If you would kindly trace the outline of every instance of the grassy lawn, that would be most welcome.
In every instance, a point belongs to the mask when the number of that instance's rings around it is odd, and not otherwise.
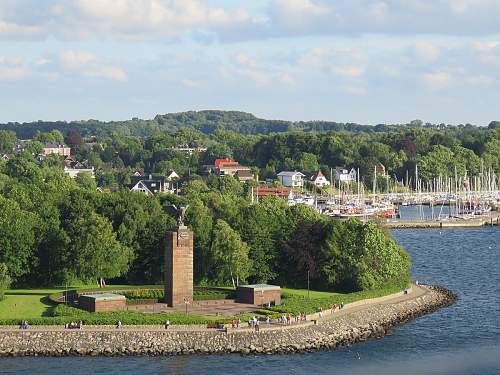
[[[66,288],[57,288],[55,289],[23,289],[7,290],[5,299],[0,302],[0,324],[17,324],[19,320],[27,319],[34,324],[63,324],[68,320],[83,320],[90,324],[112,324],[117,320],[121,320],[125,324],[160,324],[168,319],[174,324],[203,324],[208,322],[224,320],[229,321],[231,317],[222,319],[215,317],[205,317],[192,314],[145,314],[131,311],[107,313],[88,313],[84,311],[60,305],[56,310],[56,305],[49,300],[49,294],[63,292]],[[310,291],[308,296],[308,290],[282,288],[282,305],[256,311],[260,314],[274,316],[289,312],[296,314],[303,312],[308,314],[316,312],[318,308],[328,309],[332,304],[349,303],[359,300],[378,297],[401,291],[400,287],[390,287],[381,289],[346,294],[320,291]],[[108,290],[161,288],[161,286],[155,285],[130,286],[126,285],[110,285],[103,289],[98,289],[93,286],[87,287],[67,288],[69,290]],[[240,316],[244,321],[249,314]]]
[[[18,289],[16,290],[8,290],[4,300],[0,302],[0,319],[28,319],[37,318],[43,316],[49,316],[54,305],[50,303],[48,296],[49,294],[59,292],[59,289]]]
[[[349,303],[361,300],[380,297],[402,291],[402,288],[398,286],[393,286],[384,288],[373,290],[350,293],[339,293],[327,292],[311,291],[308,299],[307,290],[300,290],[283,288],[282,297],[282,304],[268,309],[268,311],[284,313],[290,312],[296,314],[303,312],[307,314],[317,312],[318,308],[329,309],[332,304]]]
[[[304,289],[296,289],[282,288],[282,294],[285,295],[304,297],[307,298],[309,293],[309,297],[314,299],[323,298],[329,298],[338,295],[343,295],[340,293],[329,292],[319,291],[314,291],[312,290],[308,292],[308,290]]]
[[[5,319],[31,319],[50,316],[55,305],[49,300],[48,295],[54,293],[63,292],[67,288],[61,287],[52,289],[12,289],[6,291],[4,300],[0,302],[0,320]],[[94,284],[89,286],[67,287],[68,290],[74,289],[97,290],[107,290],[125,288],[129,289],[161,287],[162,286],[139,286],[117,285],[111,285],[101,289],[96,288]]]

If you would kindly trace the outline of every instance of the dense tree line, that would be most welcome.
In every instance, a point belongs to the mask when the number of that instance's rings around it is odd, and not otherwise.
[[[17,286],[59,285],[92,282],[102,285],[109,279],[120,282],[154,284],[162,281],[165,232],[177,226],[169,207],[190,204],[185,220],[195,234],[195,278],[199,284],[237,284],[241,282],[273,282],[305,288],[308,271],[313,287],[325,289],[363,290],[404,283],[408,278],[409,261],[406,254],[385,233],[371,225],[364,225],[358,222],[339,223],[304,206],[289,206],[280,198],[268,197],[255,204],[251,203],[242,184],[230,176],[206,181],[195,176],[186,181],[182,195],[166,194],[150,197],[123,189],[113,192],[98,192],[90,177],[83,175],[73,180],[59,169],[38,163],[26,153],[0,164],[0,283],[5,286],[10,280]]]
[[[130,182],[130,175],[134,168],[141,168],[148,174],[164,175],[173,169],[185,179],[194,175],[205,175],[206,166],[212,164],[216,158],[233,157],[243,164],[253,167],[260,178],[274,179],[281,170],[299,170],[309,175],[320,168],[327,176],[331,167],[344,166],[359,169],[365,185],[371,188],[375,165],[383,164],[391,180],[414,179],[415,166],[418,165],[420,178],[427,182],[439,177],[473,175],[491,170],[498,175],[500,171],[500,127],[495,121],[487,128],[469,126],[459,127],[434,127],[416,123],[402,127],[384,127],[375,132],[372,127],[365,131],[306,132],[298,131],[260,135],[246,135],[232,131],[216,130],[209,134],[187,128],[179,130],[155,130],[146,137],[127,136],[116,130],[107,135],[86,138],[89,147],[83,147],[84,140],[73,127],[65,136],[55,128],[45,132],[35,131],[32,142],[27,144],[27,151],[34,155],[39,154],[43,142],[58,143],[64,140],[72,146],[77,160],[88,160],[90,164],[100,170],[98,177],[98,186],[119,186]],[[0,153],[9,153],[17,140],[14,132],[0,130]],[[206,152],[196,153],[188,157],[174,148],[180,145],[208,148]],[[180,123],[198,122],[186,114]],[[101,124],[96,127],[106,133],[107,125]],[[379,179],[380,189],[384,188],[386,181]]]
[[[105,122],[97,120],[71,121],[37,121],[25,123],[12,122],[0,124],[0,130],[8,130],[16,132],[17,136],[22,139],[32,139],[37,131],[48,132],[56,129],[65,134],[71,129],[77,129],[81,135],[86,137],[94,135],[103,136],[117,133],[128,136],[136,136],[143,137],[148,136],[157,131],[195,130],[205,134],[209,134],[218,131],[232,131],[247,135],[254,134],[268,134],[294,131],[315,132],[385,132],[403,129],[469,129],[475,127],[469,124],[455,126],[444,124],[438,124],[424,123],[418,119],[406,124],[381,124],[373,126],[354,123],[343,123],[327,121],[302,121],[296,122],[292,121],[260,119],[249,113],[234,111],[205,110],[207,111],[192,111],[159,115],[150,120],[135,118],[130,120]],[[498,121],[492,121],[489,126],[491,128],[500,126]]]

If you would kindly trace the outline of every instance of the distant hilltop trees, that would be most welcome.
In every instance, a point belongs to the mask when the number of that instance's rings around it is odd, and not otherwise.
[[[296,122],[280,120],[272,120],[260,119],[249,113],[234,111],[208,110],[204,111],[192,111],[157,115],[154,119],[146,120],[135,118],[130,120],[105,122],[93,119],[78,121],[38,121],[21,123],[13,122],[0,124],[0,130],[8,130],[16,132],[17,137],[21,139],[32,139],[37,132],[49,132],[55,129],[65,134],[72,129],[77,129],[84,138],[93,135],[102,136],[109,135],[115,132],[128,136],[146,137],[159,130],[166,131],[173,131],[185,129],[195,130],[207,134],[220,130],[233,131],[243,134],[261,134],[280,133],[293,131],[316,132],[385,132],[405,128],[431,128],[440,129],[454,127],[450,125],[425,123],[420,120],[414,120],[406,124],[391,124],[365,125],[354,123],[345,123],[325,121],[300,121]],[[500,122],[492,121],[489,125],[490,130],[500,128]],[[473,125],[467,124],[456,127],[473,127]]]

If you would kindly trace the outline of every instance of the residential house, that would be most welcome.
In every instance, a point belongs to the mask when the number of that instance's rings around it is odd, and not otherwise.
[[[82,173],[85,173],[90,175],[90,177],[95,178],[95,171],[94,167],[86,168],[74,168],[65,166],[64,168],[64,172],[70,176],[72,178],[76,178],[76,176]]]
[[[347,183],[351,182],[356,181],[357,177],[357,173],[355,169],[351,168],[350,170],[345,167],[336,167],[335,170],[335,177],[336,181]]]
[[[214,165],[211,169],[220,176],[232,176],[237,178],[243,182],[254,179],[254,175],[251,171],[251,168],[241,165],[236,161],[232,159],[216,159]]]
[[[280,182],[283,186],[288,187],[294,188],[297,187],[302,188],[304,183],[303,179],[305,176],[303,173],[295,171],[294,172],[288,171],[284,171],[277,174],[278,178]]]
[[[257,201],[260,197],[269,196],[277,196],[288,201],[293,200],[293,194],[292,190],[287,188],[273,187],[257,187],[253,190],[253,194]]]
[[[132,183],[128,185],[131,191],[135,191],[143,193],[149,196],[154,195],[158,193],[162,193],[166,192],[171,193],[174,191],[172,183],[168,182],[165,177],[153,177],[150,175],[149,177],[139,176],[131,176]]]
[[[319,170],[313,174],[310,179],[310,180],[314,185],[322,187],[324,186],[328,186],[330,185],[330,181],[327,179],[326,178],[321,171],[322,170]]]
[[[63,144],[44,144],[43,147],[43,154],[46,156],[53,154],[55,154],[61,156],[70,156],[71,148]]]
[[[10,159],[9,155],[5,154],[3,154],[0,156],[0,160],[7,161]]]
[[[173,170],[169,172],[167,176],[167,180],[170,181],[178,180],[181,177]]]
[[[70,176],[71,178],[75,178],[78,174],[83,173],[87,173],[93,178],[95,178],[95,171],[94,167],[89,166],[87,161],[80,162],[76,160],[69,156],[63,161],[64,172]]]
[[[144,175],[144,169],[142,168],[136,168],[132,170],[132,176],[139,177]]]
[[[246,169],[241,169],[237,170],[233,177],[235,177],[241,182],[248,182],[246,181],[254,180],[254,176],[250,169],[250,168]]]

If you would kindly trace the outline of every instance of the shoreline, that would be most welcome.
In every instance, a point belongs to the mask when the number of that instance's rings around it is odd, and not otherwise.
[[[260,332],[248,329],[220,331],[199,328],[198,330],[180,327],[168,330],[150,327],[135,328],[123,327],[120,331],[109,327],[87,327],[83,330],[70,330],[41,327],[24,331],[12,328],[0,328],[0,356],[127,356],[141,355],[160,356],[194,354],[222,354],[227,353],[250,354],[276,354],[295,353],[319,350],[330,350],[372,338],[378,338],[387,335],[395,326],[453,304],[457,297],[452,291],[436,286],[422,286],[413,286],[411,296],[393,295],[379,298],[374,301],[365,300],[346,305],[345,309],[319,318],[316,313],[308,316],[308,322],[302,324],[286,326],[262,326]]]

